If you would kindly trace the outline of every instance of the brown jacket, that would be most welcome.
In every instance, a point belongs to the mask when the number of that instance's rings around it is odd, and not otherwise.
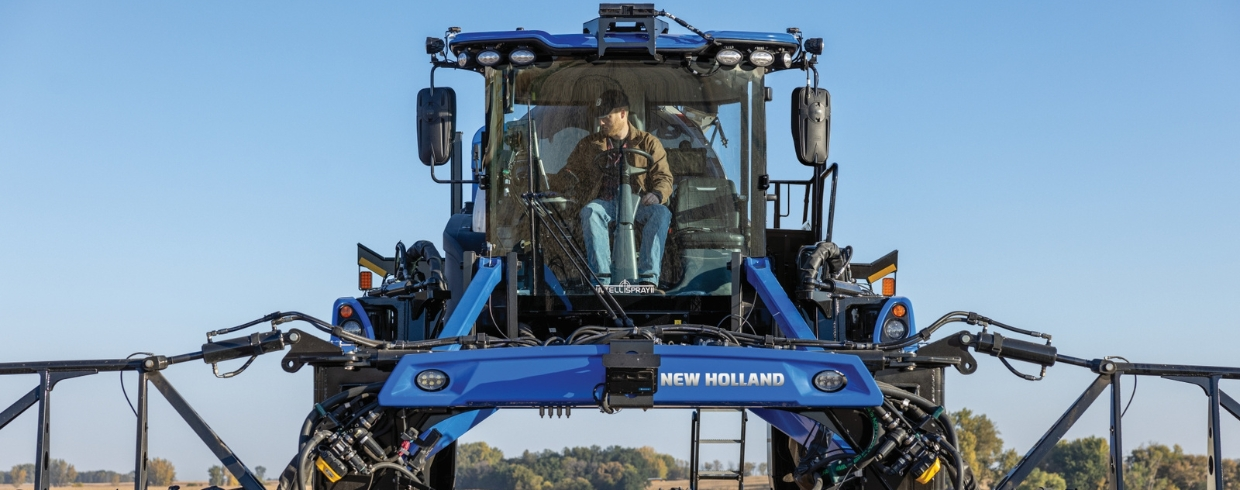
[[[600,153],[606,151],[608,144],[606,136],[600,133],[593,133],[581,139],[569,156],[566,165],[552,182],[555,190],[564,192],[584,202],[594,199],[600,195],[600,187],[603,180],[603,170],[601,166],[606,157],[595,159]],[[667,160],[667,154],[660,141],[649,133],[639,130],[630,124],[626,147],[638,149],[650,154],[653,158],[653,164],[647,158],[630,152],[625,155],[625,160],[638,168],[647,168],[648,172],[633,176],[630,183],[639,195],[649,192],[654,192],[660,195],[662,204],[666,204],[672,192],[673,178]],[[576,178],[577,182],[573,182],[569,175]]]

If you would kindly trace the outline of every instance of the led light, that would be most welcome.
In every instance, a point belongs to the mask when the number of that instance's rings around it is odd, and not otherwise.
[[[827,370],[819,373],[814,376],[813,381],[814,386],[818,389],[825,392],[832,393],[842,390],[847,385],[847,379],[841,372],[834,370]]]
[[[364,335],[362,325],[356,321],[351,320],[344,322],[341,326],[342,330],[348,333],[361,336]]]
[[[531,51],[527,49],[519,49],[509,53],[509,58],[515,65],[526,65],[533,62],[535,59],[535,54]]]
[[[499,63],[501,59],[501,55],[495,51],[488,50],[480,53],[477,57],[477,62],[485,66],[493,66]]]
[[[899,317],[904,317],[907,312],[907,308],[903,304],[897,303],[892,307],[891,312],[894,316]]]
[[[903,321],[895,319],[890,319],[883,325],[883,337],[888,340],[896,340],[904,338],[908,332],[907,326]]]
[[[882,281],[882,294],[889,297],[895,295],[895,288],[896,284],[894,278],[884,278]]]
[[[447,386],[449,379],[445,372],[433,369],[429,369],[421,372],[415,377],[415,384],[421,389],[425,391],[437,391],[441,390]]]
[[[457,62],[458,66],[463,68],[468,64],[469,60],[468,53],[462,53],[458,55]]]
[[[791,68],[793,61],[793,57],[791,53],[786,52],[782,54],[781,59],[782,63],[785,68]]]
[[[339,314],[341,318],[348,318],[353,316],[354,312],[353,308],[349,304],[345,304],[340,306],[339,310]]]
[[[774,55],[767,51],[763,50],[756,50],[750,54],[749,58],[750,62],[756,66],[763,67],[770,66],[774,61]]]
[[[740,63],[743,58],[742,54],[737,50],[729,48],[721,50],[717,55],[716,58],[719,63],[728,66],[734,66]]]
[[[359,271],[359,290],[367,290],[372,289],[373,285],[373,274],[369,271]]]

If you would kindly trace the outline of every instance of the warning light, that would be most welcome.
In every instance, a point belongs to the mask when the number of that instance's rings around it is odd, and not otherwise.
[[[904,317],[907,312],[907,308],[902,304],[898,303],[893,306],[891,311],[894,316],[899,317]],[[883,293],[886,294],[886,292]]]
[[[372,289],[373,283],[373,277],[371,271],[359,271],[359,290],[367,290]]]
[[[353,316],[354,312],[353,308],[349,305],[345,304],[346,305],[341,305],[339,309],[339,313],[341,318],[349,318]]]
[[[882,281],[882,294],[889,297],[895,295],[895,288],[896,284],[894,278],[884,278]]]

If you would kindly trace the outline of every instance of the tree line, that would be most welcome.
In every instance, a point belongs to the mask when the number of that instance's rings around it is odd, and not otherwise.
[[[688,462],[655,452],[653,448],[645,447],[635,449],[616,446],[602,448],[598,446],[567,448],[560,452],[548,450],[537,452],[526,451],[520,456],[506,459],[501,451],[483,442],[459,444],[457,456],[457,488],[506,488],[524,490],[645,490],[649,478],[684,479],[689,475]]]
[[[1110,450],[1107,438],[1092,436],[1057,443],[1050,453],[1028,476],[1017,490],[1064,490],[1068,488],[1079,490],[1104,490],[1109,484]],[[1208,456],[1186,454],[1179,445],[1169,446],[1150,442],[1133,450],[1123,460],[1124,480],[1126,488],[1145,490],[1207,490]],[[957,429],[961,455],[967,465],[972,469],[980,490],[990,490],[1024,457],[1013,449],[1004,449],[1004,444],[997,426],[985,415],[963,409],[952,414]],[[1224,484],[1229,488],[1240,488],[1240,460],[1223,459]]]
[[[75,466],[62,459],[52,459],[48,466],[48,478],[51,485],[61,487],[89,483],[108,483],[116,485],[123,483],[133,483],[135,472],[122,473],[108,470],[77,471]],[[147,482],[151,485],[169,486],[175,479],[175,469],[170,461],[159,458],[148,460]],[[17,487],[29,483],[33,483],[35,468],[34,464],[21,464],[13,466],[8,472],[0,471],[0,479],[3,483]]]

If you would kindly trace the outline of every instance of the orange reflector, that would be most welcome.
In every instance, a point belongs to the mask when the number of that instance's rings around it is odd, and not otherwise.
[[[371,271],[360,271],[359,274],[359,289],[363,290],[367,290],[372,289],[373,283],[373,277]]]
[[[882,281],[882,294],[887,297],[894,296],[895,292],[895,278],[884,278]]]
[[[353,316],[354,312],[353,308],[349,305],[345,304],[347,305],[342,305],[339,309],[339,313],[341,318],[348,318]]]
[[[893,306],[891,311],[894,316],[899,317],[903,317],[906,315],[907,311],[906,307],[902,304],[898,303]]]

